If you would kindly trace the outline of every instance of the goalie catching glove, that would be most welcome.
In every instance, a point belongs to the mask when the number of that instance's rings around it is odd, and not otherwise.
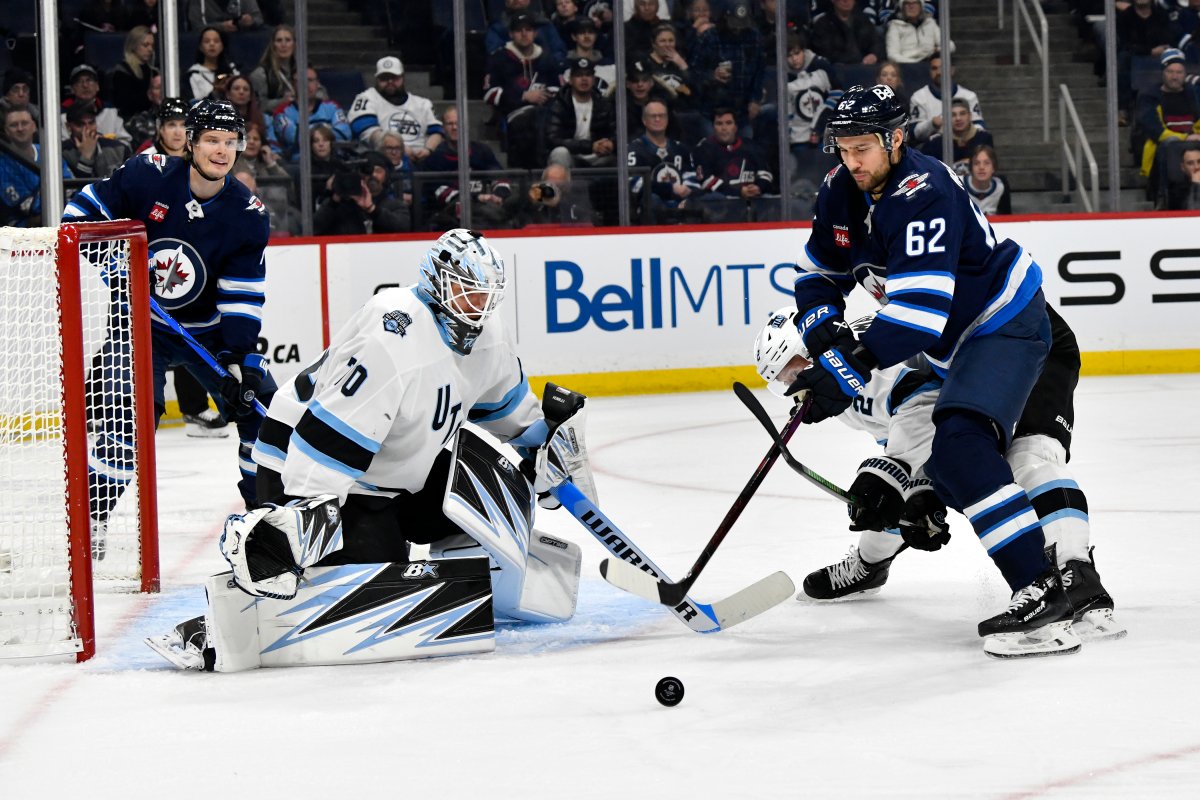
[[[283,506],[269,505],[241,515],[232,515],[227,520],[220,541],[221,552],[232,568],[234,583],[243,591],[253,596],[288,600],[295,597],[304,568],[312,565],[342,548],[342,519],[336,495],[324,495],[295,501]]]
[[[597,503],[597,495],[588,457],[584,435],[586,419],[585,396],[548,382],[543,393],[542,407],[549,430],[546,441],[535,453],[533,463],[534,471],[533,484],[542,508],[554,509],[562,506],[548,491],[570,479],[579,490],[593,502]]]

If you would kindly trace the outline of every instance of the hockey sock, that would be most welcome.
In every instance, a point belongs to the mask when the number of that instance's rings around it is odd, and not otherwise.
[[[1066,451],[1062,444],[1055,439],[1044,435],[1030,435],[1016,439],[1008,451],[1007,458],[1017,481],[1026,491],[1040,519],[1048,543],[1057,544],[1057,554],[1060,565],[1072,560],[1089,561],[1090,527],[1086,497],[1065,465]]]
[[[1014,592],[1030,584],[1049,567],[1044,553],[1045,539],[1035,511],[1023,489],[1015,483],[1009,483],[964,508],[964,513],[968,518],[981,542]]]
[[[858,548],[860,557],[865,561],[872,564],[876,564],[891,558],[895,556],[904,543],[897,528],[883,531],[873,530],[865,530],[861,532]]]

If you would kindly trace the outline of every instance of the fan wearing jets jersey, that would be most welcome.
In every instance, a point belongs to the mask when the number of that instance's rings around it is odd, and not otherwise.
[[[826,128],[826,150],[843,162],[828,174],[818,194],[813,229],[794,286],[801,338],[816,360],[790,387],[792,394],[808,389],[813,397],[805,422],[815,422],[840,413],[867,392],[872,373],[923,353],[943,383],[933,414],[934,438],[926,470],[945,504],[963,512],[1014,594],[1007,610],[979,624],[986,652],[1023,647],[1041,652],[1068,653],[1079,650],[1079,638],[1071,631],[1072,607],[1034,507],[1004,458],[1019,418],[1050,349],[1051,327],[1041,286],[1041,269],[1029,254],[1012,240],[999,240],[949,168],[905,145],[907,113],[888,86],[852,87],[843,97]],[[844,322],[845,298],[858,282],[884,305],[870,326],[857,338]]]
[[[152,290],[159,306],[220,360],[230,374],[222,380],[164,321],[151,315],[155,410],[160,418],[165,409],[164,394],[166,371],[172,368],[187,368],[216,400],[223,417],[238,421],[240,492],[248,507],[255,503],[254,465],[249,456],[262,419],[254,411],[255,398],[267,405],[275,386],[256,350],[264,303],[265,251],[269,233],[268,213],[262,202],[229,174],[245,142],[245,122],[227,101],[204,100],[187,111],[185,152],[182,158],[159,153],[136,155],[104,180],[86,186],[72,198],[63,212],[63,222],[94,221],[128,218],[144,222],[149,243]],[[97,436],[89,473],[94,542],[100,540],[107,519],[130,478],[120,467],[129,437],[118,428]],[[91,390],[123,395],[121,384],[128,376],[109,376]],[[121,347],[120,342],[108,342],[105,347]]]

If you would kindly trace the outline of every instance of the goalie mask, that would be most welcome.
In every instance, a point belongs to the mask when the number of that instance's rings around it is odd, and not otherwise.
[[[783,398],[787,389],[797,378],[802,370],[809,366],[808,353],[795,321],[796,310],[794,306],[785,306],[772,313],[756,339],[754,350],[757,373],[766,381],[771,392]]]
[[[484,322],[493,314],[503,298],[506,276],[502,258],[478,232],[457,228],[444,233],[422,258],[418,291],[434,312],[447,345],[462,355],[468,355],[482,330]]]

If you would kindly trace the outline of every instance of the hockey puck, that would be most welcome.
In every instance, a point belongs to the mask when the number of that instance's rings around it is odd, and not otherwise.
[[[655,696],[659,703],[667,707],[673,707],[679,704],[682,700],[684,696],[684,687],[681,681],[674,677],[664,677],[656,683],[655,692]]]

